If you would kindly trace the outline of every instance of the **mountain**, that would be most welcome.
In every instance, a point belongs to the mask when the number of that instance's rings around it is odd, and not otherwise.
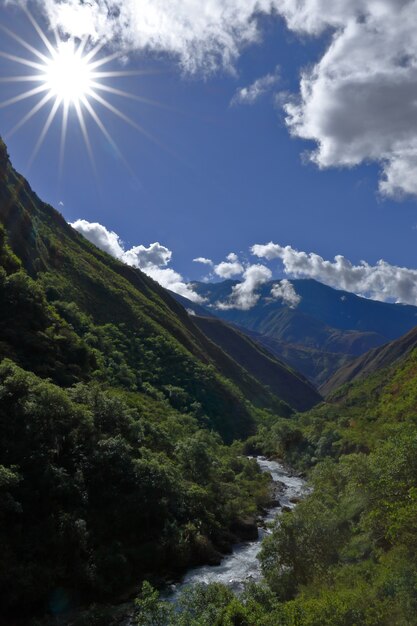
[[[225,320],[257,334],[257,340],[277,356],[302,373],[317,385],[323,384],[335,371],[356,357],[391,340],[400,336],[415,326],[417,322],[417,307],[379,302],[360,297],[350,293],[333,289],[311,279],[301,279],[291,281],[296,292],[301,298],[297,308],[286,307],[281,300],[274,300],[269,296],[274,281],[260,287],[260,301],[249,310],[217,309],[215,303],[227,301],[237,281],[224,281],[220,283],[192,283],[197,292],[206,299],[206,308]]]
[[[206,317],[194,316],[193,321],[200,329],[208,337],[255,378],[270,389],[277,396],[299,411],[303,411],[320,402],[321,398],[313,386],[301,375],[292,370],[257,343],[231,325],[213,317]]]
[[[11,168],[3,149],[0,217],[11,248],[29,277],[36,280],[36,287],[64,321],[61,325],[63,334],[80,347],[79,335],[87,332],[88,323],[78,318],[88,316],[91,324],[103,328],[115,324],[118,330],[112,329],[114,346],[109,346],[105,359],[120,360],[132,387],[147,383],[161,389],[166,385],[177,385],[184,388],[193,400],[199,401],[212,424],[226,439],[247,434],[254,426],[253,414],[242,401],[243,397],[256,403],[258,407],[288,412],[288,407],[261,385],[208,339],[194,324],[187,312],[158,284],[141,272],[120,262],[99,250],[70,227],[59,213],[39,200],[26,181]],[[16,357],[16,362],[60,384],[68,384],[91,378],[95,365],[90,354],[85,354],[83,363],[70,362],[79,358],[66,347],[57,354],[59,342],[44,337],[50,321],[45,313],[33,311],[32,320],[16,318],[17,304],[6,321],[3,317],[2,351],[0,355]],[[22,333],[24,323],[30,330],[39,324],[38,345],[32,346],[32,336]],[[117,363],[113,363],[115,381],[120,381],[124,374],[117,372]],[[45,355],[49,350],[54,353],[50,363]],[[117,357],[110,353],[114,347]],[[35,348],[38,353],[34,359]]]
[[[286,343],[281,347],[285,363],[275,357],[282,352],[274,340],[234,324],[228,324],[218,318],[207,307],[191,302],[183,296],[173,293],[173,297],[185,307],[189,314],[193,315],[193,321],[203,332],[207,336],[232,358],[241,365],[255,378],[296,410],[303,411],[320,402],[321,397],[310,382],[302,375],[296,372],[296,365],[293,365],[293,356],[296,351],[295,346],[287,356]],[[323,356],[321,352],[318,367],[322,366]],[[337,363],[339,367],[344,361],[338,357]],[[303,357],[299,355],[299,360],[294,360],[297,364]],[[309,354],[310,362],[312,359],[310,350]],[[330,360],[334,355],[329,355]],[[293,369],[288,368],[289,364]]]
[[[265,354],[237,333],[229,333],[229,354],[207,336],[189,313],[152,279],[99,250],[68,225],[56,210],[41,201],[10,163],[4,143],[0,143],[0,542],[4,549],[0,566],[0,595],[5,623],[22,623],[58,606],[62,612],[79,604],[118,597],[146,576],[176,575],[192,564],[219,561],[221,551],[229,550],[242,525],[255,527],[256,512],[270,500],[268,480],[242,452],[240,444],[225,445],[252,434],[278,415],[285,419],[294,415],[294,407],[309,406],[321,398],[301,377]]]
[[[371,350],[335,372],[335,373],[321,388],[322,393],[326,396],[331,394],[341,386],[367,377],[372,374],[395,363],[406,356],[417,347],[417,329],[413,329],[408,333],[398,339],[388,343],[378,348]]]
[[[238,325],[236,327],[253,339],[257,343],[261,345],[278,358],[295,370],[302,372],[305,377],[315,385],[319,385],[326,381],[329,373],[337,371],[342,367],[352,361],[354,357],[342,353],[330,352],[305,346],[301,344],[293,344],[273,338],[266,334],[261,334]]]

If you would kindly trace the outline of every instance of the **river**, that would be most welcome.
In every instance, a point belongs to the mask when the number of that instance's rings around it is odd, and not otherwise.
[[[161,593],[161,599],[170,601],[175,603],[180,592],[188,586],[198,583],[210,583],[217,582],[225,584],[238,594],[244,589],[245,583],[251,581],[255,582],[261,580],[262,576],[259,562],[257,558],[263,538],[271,532],[268,528],[268,523],[273,522],[276,516],[280,514],[284,508],[294,508],[298,500],[308,493],[308,488],[304,480],[295,474],[288,468],[276,461],[269,460],[264,457],[256,457],[256,461],[263,472],[269,472],[275,485],[275,499],[277,504],[268,509],[265,515],[259,520],[258,531],[258,536],[256,540],[239,543],[234,546],[231,554],[224,557],[220,565],[206,565],[189,569],[181,581],[172,585]],[[131,626],[135,623],[133,602],[129,602],[118,606],[114,614],[117,622],[123,626]],[[76,612],[72,617],[78,617],[80,613]],[[72,624],[71,618],[66,624]]]
[[[275,484],[279,489],[277,499],[280,503],[269,509],[264,517],[260,520],[258,538],[253,541],[236,544],[231,554],[224,557],[220,565],[205,565],[190,569],[180,582],[172,586],[170,592],[163,596],[175,602],[178,595],[185,587],[198,583],[209,583],[218,582],[227,585],[234,591],[239,593],[243,590],[245,582],[252,581],[259,581],[262,576],[259,562],[257,556],[260,550],[262,539],[271,531],[267,528],[267,524],[275,519],[276,515],[282,512],[283,507],[293,508],[298,500],[307,492],[305,481],[278,462],[269,460],[264,457],[257,457],[256,459],[262,471],[270,473]]]

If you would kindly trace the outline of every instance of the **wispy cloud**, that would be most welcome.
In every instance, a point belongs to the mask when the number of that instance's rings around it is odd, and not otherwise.
[[[231,101],[231,105],[245,104],[249,105],[253,104],[272,89],[279,81],[278,67],[274,72],[266,75],[259,78],[249,85],[237,90]]]
[[[297,293],[292,283],[288,279],[284,279],[279,282],[273,285],[271,289],[271,295],[273,299],[280,300],[290,308],[294,309],[298,306],[301,300],[301,296]]]
[[[173,269],[166,266],[171,262],[172,251],[158,242],[153,243],[148,246],[140,245],[126,249],[119,235],[99,223],[93,223],[80,219],[70,225],[96,246],[109,254],[127,264],[140,269],[166,288],[187,298],[195,303],[201,303],[205,300],[195,292],[190,285],[185,283],[183,277]]]
[[[211,267],[213,266],[213,262],[212,260],[205,257],[198,257],[193,259],[193,262],[198,263],[200,263]]]

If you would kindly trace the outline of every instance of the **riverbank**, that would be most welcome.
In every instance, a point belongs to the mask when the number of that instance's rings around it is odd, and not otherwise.
[[[262,578],[260,564],[257,558],[263,538],[270,533],[269,524],[274,521],[275,517],[283,511],[294,508],[298,500],[303,497],[306,490],[305,481],[290,469],[285,467],[282,463],[262,457],[256,457],[258,464],[263,472],[270,473],[273,483],[272,505],[258,521],[257,537],[252,540],[238,543],[234,546],[231,554],[224,557],[218,566],[204,565],[190,569],[180,582],[171,586],[163,596],[174,602],[184,588],[193,584],[218,582],[226,585],[234,591],[238,593],[242,591],[247,581],[256,582]]]
[[[259,582],[262,578],[260,564],[257,558],[264,537],[270,534],[270,525],[279,514],[294,507],[307,491],[305,481],[290,468],[277,461],[260,456],[255,458],[262,472],[270,474],[272,479],[270,503],[256,520],[249,520],[235,529],[234,536],[239,537],[241,541],[230,543],[224,553],[216,552],[212,559],[190,568],[179,581],[173,576],[172,581],[153,581],[161,590],[161,598],[174,604],[183,590],[192,585],[199,583],[209,584],[215,582],[223,584],[236,593],[241,593],[248,582]],[[133,626],[134,606],[126,594],[126,601],[111,607],[98,607],[94,610],[97,615],[97,623],[112,626]],[[83,620],[83,613],[76,613],[71,619],[68,615],[64,626],[86,626],[91,623]],[[91,610],[85,613],[86,619],[90,619]],[[136,593],[133,589],[131,596]]]

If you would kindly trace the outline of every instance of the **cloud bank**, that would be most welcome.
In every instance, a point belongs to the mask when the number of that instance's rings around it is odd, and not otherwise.
[[[293,277],[304,277],[313,278],[332,287],[351,292],[380,301],[395,301],[399,303],[417,305],[417,270],[392,265],[380,259],[374,266],[362,261],[356,265],[341,255],[337,255],[333,261],[323,259],[320,255],[297,250],[291,247],[271,242],[267,244],[255,244],[251,249],[252,255],[268,260],[281,259],[285,273]]]
[[[367,161],[375,161],[381,164],[382,172],[379,191],[390,196],[401,194],[417,194],[417,179],[415,172],[417,161],[417,36],[417,0],[304,0],[296,3],[284,0],[282,11],[290,28],[297,31],[317,35],[327,28],[334,28],[332,43],[317,64],[302,74],[299,99],[285,106],[287,123],[291,133],[295,136],[316,141],[317,149],[311,153],[311,159],[321,168],[336,166],[354,166]]]
[[[140,269],[164,287],[187,298],[195,303],[201,303],[205,300],[193,291],[192,287],[184,282],[183,277],[172,268],[166,267],[171,260],[172,253],[169,249],[157,242],[151,244],[147,247],[140,245],[125,250],[122,240],[114,231],[110,231],[104,226],[99,223],[93,223],[80,219],[70,225],[97,247],[130,266]]]
[[[316,253],[297,250],[291,246],[283,246],[277,243],[271,242],[265,244],[255,244],[250,249],[251,255],[269,262],[277,260],[281,262],[284,273],[291,278],[311,278],[337,289],[343,290],[380,301],[395,302],[417,306],[417,270],[390,264],[382,259],[373,266],[365,261],[355,264],[342,255],[336,255],[333,260],[328,260]],[[168,266],[172,258],[172,251],[158,242],[153,243],[148,246],[140,245],[126,249],[118,234],[97,223],[92,223],[85,220],[78,220],[71,225],[91,242],[104,251],[127,264],[141,269],[164,287],[197,303],[204,303],[204,299],[196,293],[178,272]],[[272,280],[273,275],[271,269],[263,264],[257,263],[241,262],[236,253],[230,253],[225,260],[215,265],[203,256],[197,261],[210,266],[219,278],[226,279],[241,275],[241,280],[233,286],[229,297],[224,301],[216,303],[216,307],[223,310],[235,308],[243,310],[248,310],[257,304],[261,298],[260,287]],[[283,279],[271,286],[270,298],[279,300],[291,308],[297,307],[301,299],[290,280]]]
[[[42,9],[46,12],[52,27],[79,37],[87,34],[94,39],[105,39],[124,51],[142,50],[168,54],[175,57],[186,72],[202,71],[209,74],[220,67],[232,71],[239,54],[244,47],[259,40],[259,32],[255,15],[260,10],[269,8],[269,2],[253,0],[199,0],[179,0],[175,2],[167,0],[92,0],[88,3],[82,0],[37,0]]]
[[[333,34],[330,44],[316,64],[302,72],[299,94],[284,103],[288,128],[292,136],[314,141],[316,146],[309,157],[321,168],[354,166],[371,161],[380,163],[382,174],[379,187],[382,194],[393,196],[400,194],[417,194],[417,105],[417,0],[244,0],[139,0],[37,0],[52,26],[72,35],[89,35],[94,39],[105,39],[114,47],[124,52],[135,50],[168,54],[176,59],[185,72],[208,74],[221,68],[233,72],[240,54],[246,46],[260,42],[262,34],[256,18],[260,13],[282,16],[290,30],[300,35],[319,36],[328,30]],[[254,102],[270,78],[265,77],[235,95],[238,102]]]

